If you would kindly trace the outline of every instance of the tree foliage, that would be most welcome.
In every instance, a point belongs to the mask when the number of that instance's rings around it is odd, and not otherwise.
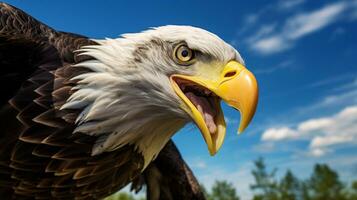
[[[276,169],[268,173],[263,159],[259,158],[255,163],[255,167],[252,172],[256,182],[251,187],[254,193],[253,200],[357,200],[357,181],[353,182],[350,187],[348,187],[340,181],[338,173],[325,164],[316,164],[310,177],[305,180],[301,180],[294,175],[289,169],[282,178],[277,182],[275,177]]]
[[[235,187],[230,183],[229,183],[226,181],[216,181],[212,188],[212,192],[209,194],[208,195],[208,199],[211,200],[239,200],[239,197],[237,196]]]
[[[145,200],[145,198],[136,198],[132,195],[128,193],[124,192],[120,192],[116,193],[104,199],[105,200]]]
[[[281,180],[279,184],[278,191],[278,192],[280,199],[293,200],[298,200],[302,193],[301,186],[301,184],[297,177],[289,170],[288,170],[285,175]]]
[[[341,200],[345,199],[343,195],[342,196],[343,185],[339,179],[337,172],[333,171],[330,167],[324,164],[317,164],[314,168],[313,174],[312,174],[310,179],[309,180],[309,184],[311,199],[316,200]]]
[[[259,158],[258,160],[254,161],[255,168],[252,170],[252,174],[254,177],[255,181],[256,182],[249,187],[256,193],[256,194],[253,199],[256,200],[278,200],[278,184],[275,179],[276,168],[269,172],[268,172],[265,164],[263,158]]]
[[[263,158],[258,158],[254,163],[254,167],[252,170],[252,174],[255,182],[250,187],[254,194],[251,200],[357,200],[357,180],[349,184],[343,183],[340,179],[338,173],[325,164],[316,164],[313,169],[311,176],[305,179],[299,179],[291,170],[287,170],[283,176],[278,179],[276,176],[277,169],[273,168],[268,168],[265,163]],[[211,189],[207,190],[202,184],[201,186],[202,190],[208,200],[240,200],[235,187],[227,181],[222,180],[220,181],[215,181]],[[118,193],[106,198],[105,200],[144,200],[144,198],[137,198],[125,192],[120,192]]]

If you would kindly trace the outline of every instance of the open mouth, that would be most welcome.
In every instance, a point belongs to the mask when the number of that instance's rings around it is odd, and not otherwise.
[[[257,82],[253,74],[248,70],[242,64],[235,61],[229,61],[223,68],[223,69],[218,75],[216,72],[203,76],[199,73],[196,75],[192,75],[174,74],[170,76],[170,82],[174,91],[181,101],[180,107],[190,116],[200,130],[203,137],[207,145],[209,151],[211,155],[215,155],[222,145],[226,134],[226,126],[224,116],[220,105],[221,99],[229,106],[234,108],[240,112],[241,116],[238,131],[239,134],[248,126],[255,112],[258,100],[258,87]]]
[[[209,89],[205,85],[200,83],[181,76],[171,76],[171,82],[176,93],[183,101],[187,105],[183,107],[193,120],[201,131],[202,134],[207,144],[208,144],[211,155],[214,155],[221,146],[224,140],[226,129],[223,112],[221,108],[220,103],[221,98]]]
[[[211,91],[206,88],[191,81],[183,79],[177,78],[175,79],[174,79],[176,83],[179,87],[184,95],[186,96],[199,112],[202,116],[209,131],[211,135],[215,135],[217,131],[217,127],[216,118],[220,108],[218,105],[220,100],[220,98]]]

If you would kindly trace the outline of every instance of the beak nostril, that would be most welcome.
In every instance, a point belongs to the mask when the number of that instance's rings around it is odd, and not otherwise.
[[[227,78],[230,77],[234,76],[236,73],[236,71],[232,71],[227,73],[223,76]]]

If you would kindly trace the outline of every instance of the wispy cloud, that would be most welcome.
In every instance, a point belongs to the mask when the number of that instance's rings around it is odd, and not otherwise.
[[[260,153],[270,153],[276,150],[276,147],[274,142],[266,142],[262,143],[258,143],[258,144],[253,146],[252,149],[252,150],[257,152]]]
[[[314,88],[316,87],[327,86],[331,84],[334,84],[344,82],[349,79],[353,78],[357,76],[357,74],[346,73],[346,74],[335,75],[331,77],[324,79],[319,80],[310,84],[308,87],[312,87]],[[348,83],[349,87],[350,85],[357,86],[357,79],[355,79],[352,83]]]
[[[357,78],[356,78],[350,83],[348,83],[341,86],[333,89],[333,91],[343,91],[350,90],[354,88],[357,88]],[[357,76],[354,74],[350,74],[355,77]]]
[[[296,8],[304,3],[307,0],[280,0],[273,4],[268,4],[260,9],[254,11],[243,18],[243,24],[238,31],[238,35],[241,35],[248,32],[252,28],[265,18],[264,17],[264,16],[272,12],[282,12],[289,11]],[[233,40],[231,43],[235,46],[238,44],[237,40]]]
[[[229,125],[234,124],[235,124],[239,123],[239,119],[238,119],[231,117],[225,116],[225,120],[226,124],[231,124]]]
[[[250,47],[255,51],[264,54],[271,54],[283,51],[293,46],[294,42],[299,39],[303,37],[319,30],[331,24],[336,21],[343,12],[347,9],[349,4],[346,2],[339,2],[337,3],[329,4],[319,9],[309,12],[304,12],[293,16],[287,19],[284,23],[281,30],[277,31],[272,34],[268,34],[262,35],[259,30],[256,35],[253,36],[254,40],[250,37],[248,40]]]
[[[295,7],[300,5],[304,3],[306,1],[304,0],[282,0],[278,2],[278,8],[281,9],[285,10],[288,9],[295,8]]]
[[[332,153],[337,149],[349,145],[355,146],[357,143],[352,141],[357,139],[357,83],[355,79],[351,79],[349,75],[344,74],[331,80],[323,80],[308,86],[313,87],[329,86],[329,95],[320,98],[316,102],[300,107],[295,108],[280,116],[276,116],[273,121],[267,121],[270,123],[261,125],[266,128],[262,131],[261,142],[254,150],[259,150],[259,148],[267,148],[271,152],[279,150],[284,146],[280,141],[290,144],[296,141],[300,141],[304,144],[309,143],[305,150],[309,155],[318,156],[322,156],[328,153]],[[349,80],[348,83],[340,83],[340,79]],[[289,152],[294,153],[294,149]],[[287,115],[291,117],[286,118]]]
[[[265,131],[262,135],[261,139],[264,141],[273,141],[296,140],[306,139],[310,140],[309,150],[311,155],[317,156],[321,156],[330,151],[335,147],[342,144],[346,145],[349,144],[355,144],[357,139],[357,105],[346,107],[338,113],[331,116],[327,116],[318,118],[314,118],[300,122],[295,128],[287,127],[271,128]]]
[[[203,169],[207,168],[207,164],[204,160],[200,159],[196,159],[192,161],[190,161],[190,166],[193,168],[199,169]]]
[[[298,108],[295,112],[299,115],[306,115],[304,114],[325,110],[323,109],[334,107],[339,107],[349,105],[353,105],[357,104],[357,90],[355,86],[352,86],[354,87],[341,93],[337,93],[327,96],[323,98],[319,101],[310,105]],[[343,85],[345,86],[334,88],[332,88],[331,91],[334,91],[342,89],[342,87],[351,87],[348,85]]]
[[[292,65],[294,64],[294,61],[292,60],[286,60],[275,66],[271,67],[262,67],[255,70],[254,71],[255,74],[269,74],[274,72],[278,70],[287,69],[292,69],[296,68],[296,65]]]
[[[289,139],[295,139],[299,137],[299,135],[297,131],[288,127],[279,127],[277,128],[270,128],[265,131],[264,132],[261,139],[264,141],[277,141]]]

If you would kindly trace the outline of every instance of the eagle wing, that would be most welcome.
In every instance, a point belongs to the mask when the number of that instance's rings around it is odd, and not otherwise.
[[[0,96],[1,105],[6,104],[9,99],[17,92],[22,84],[42,65],[56,65],[59,67],[66,63],[74,63],[78,57],[74,55],[73,51],[84,45],[91,45],[96,43],[83,36],[70,33],[58,32],[33,18],[22,11],[5,3],[0,3],[0,58],[1,69],[0,80],[1,98]]]
[[[132,181],[144,176],[148,188],[158,187],[163,184],[174,184],[163,180],[168,180],[174,176],[186,179],[196,180],[192,174],[184,173],[182,166],[188,169],[177,150],[172,151],[171,146],[165,147],[166,151],[179,156],[169,157],[164,153],[160,154],[155,162],[146,169],[142,174],[143,160],[140,154],[136,152],[132,146],[126,146],[115,151],[103,153],[95,156],[91,156],[91,150],[96,138],[79,133],[73,134],[75,126],[74,121],[80,111],[76,110],[63,110],[59,109],[71,94],[75,82],[71,78],[87,70],[71,67],[75,63],[92,58],[76,55],[74,51],[85,45],[96,45],[94,42],[83,36],[75,34],[56,31],[16,8],[0,2],[0,139],[0,194],[2,198],[7,199],[14,198],[18,199],[38,198],[47,199],[51,198],[62,199],[98,199],[117,191]],[[182,182],[181,186],[171,185],[168,190],[161,187],[161,190],[170,191],[170,196],[177,197],[182,193],[191,193],[192,182]],[[160,170],[163,178],[158,182],[151,176],[154,168]],[[172,169],[177,168],[179,173],[169,174],[163,167],[169,165]],[[155,197],[149,188],[148,197]],[[166,193],[161,192],[161,199],[165,199]]]
[[[71,94],[72,88],[76,83],[70,79],[84,71],[70,66],[75,63],[88,58],[76,56],[73,52],[83,45],[93,45],[94,42],[84,37],[75,34],[59,32],[43,24],[20,10],[3,3],[0,6],[0,45],[1,89],[0,128],[1,132],[0,141],[0,194],[5,198],[49,198],[53,197],[67,199],[78,198],[97,199],[108,195],[118,190],[127,184],[135,175],[140,174],[142,167],[142,159],[139,154],[135,152],[133,147],[127,146],[117,151],[110,152],[95,156],[91,156],[91,150],[96,138],[82,134],[72,134],[75,127],[74,120],[79,112],[75,110],[64,111],[58,110]]]

